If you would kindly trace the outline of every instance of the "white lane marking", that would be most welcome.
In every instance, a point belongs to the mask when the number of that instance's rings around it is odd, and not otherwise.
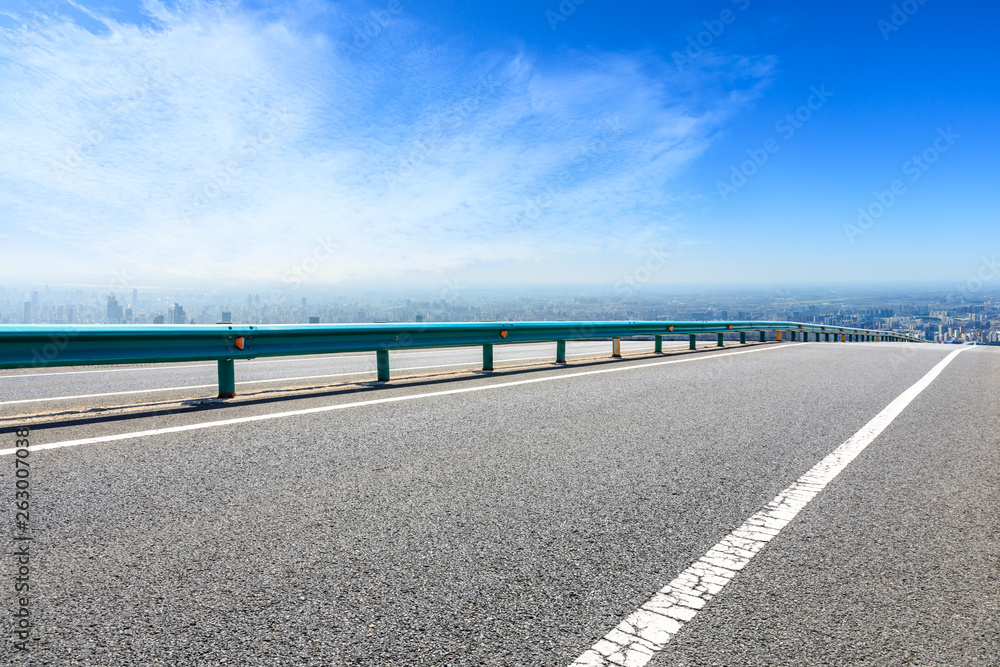
[[[110,392],[80,395],[23,399],[0,402],[0,405],[7,405],[68,400],[149,393],[212,388],[218,385],[210,384]],[[252,380],[236,382],[235,385],[242,385],[260,383],[269,383],[330,378],[372,374],[376,369],[371,369],[363,371],[269,379]],[[457,363],[395,368],[396,371],[419,370],[462,366],[477,365],[477,360]],[[510,361],[548,359],[551,356],[534,356],[532,357],[518,357],[495,360],[497,364]],[[581,353],[567,356],[569,358],[587,356],[592,356],[593,353]]]
[[[800,511],[853,461],[943,370],[962,350],[956,350],[948,355],[912,386],[901,394],[857,432],[740,526],[725,537],[572,663],[571,667],[644,666],[665,647],[671,638],[732,580]]]
[[[166,365],[74,371],[0,375],[0,380],[5,379],[30,378],[49,376],[119,372],[156,371],[195,368],[215,368],[216,364],[197,364],[181,366]],[[372,355],[341,355],[334,352],[329,355],[311,355],[304,357],[283,357],[279,359],[242,359],[237,361],[244,362],[254,361],[253,365],[314,361],[321,359],[341,360],[346,359],[370,359]],[[432,351],[398,352],[392,356],[396,358],[401,357],[422,356],[430,354],[440,354],[440,351]],[[514,343],[520,347],[531,347],[544,345],[548,343]],[[665,346],[669,343],[673,346],[683,345],[683,343],[672,344],[674,341],[664,341]],[[638,346],[630,346],[629,350],[642,349]],[[469,349],[465,346],[449,349]],[[635,343],[640,341],[626,341],[626,343]],[[510,360],[497,358],[497,361]],[[448,348],[436,348],[439,350]]]
[[[481,391],[574,378],[591,375],[619,372],[665,365],[691,362],[775,350],[788,349],[805,343],[751,349],[678,359],[553,375],[543,377],[416,394],[411,394],[290,411],[156,429],[129,433],[87,438],[30,446],[28,451],[35,451],[115,441],[253,422],[334,411],[358,407]],[[0,450],[0,456],[13,454],[17,448]]]

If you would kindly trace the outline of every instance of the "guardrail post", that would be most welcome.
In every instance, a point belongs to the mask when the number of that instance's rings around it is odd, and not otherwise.
[[[689,337],[689,349],[691,350],[695,350],[696,348],[696,335],[694,334],[690,334]]]
[[[493,344],[483,344],[483,364],[482,371],[494,371],[493,362]]]
[[[654,340],[654,353],[662,353],[662,335],[655,335]]]
[[[722,333],[718,333],[717,336],[717,346],[721,346],[720,347],[724,346],[724,334]]]
[[[790,341],[795,342],[797,338],[797,335],[795,331],[790,331],[789,333],[789,337]],[[806,336],[806,334],[803,335]]]
[[[556,343],[556,363],[566,364],[566,340],[557,340]]]
[[[776,336],[776,342],[781,342],[782,338],[782,332],[779,330],[775,332]]]
[[[388,350],[376,350],[377,374],[377,380],[381,382],[387,382],[390,378],[390,371]]]
[[[764,331],[760,331],[760,335],[759,339],[761,343],[766,341],[766,332]]]
[[[828,332],[824,334],[825,338],[825,342],[830,342],[830,332],[829,334]]]
[[[747,332],[744,331],[740,332],[740,343],[745,345],[746,341],[746,333]]]
[[[621,346],[619,337],[614,337],[612,340],[612,358],[621,358]]]
[[[218,359],[218,377],[219,393],[218,398],[233,398],[235,395],[235,383],[234,359]]]

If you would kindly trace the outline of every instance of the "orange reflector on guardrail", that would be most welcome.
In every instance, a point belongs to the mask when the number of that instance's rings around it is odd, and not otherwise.
[[[243,337],[239,337],[235,339],[234,343],[237,348],[241,350],[245,349],[244,348],[244,339]]]
[[[502,338],[506,338],[508,333],[507,330],[502,330],[500,333],[500,334]]]

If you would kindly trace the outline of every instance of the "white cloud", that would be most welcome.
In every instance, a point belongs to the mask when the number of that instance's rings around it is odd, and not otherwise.
[[[724,121],[755,96],[771,72],[767,60],[705,58],[700,70],[683,73],[647,54],[568,54],[556,65],[536,62],[522,53],[461,53],[421,40],[419,27],[400,14],[366,42],[355,38],[360,19],[330,5],[304,3],[278,16],[188,1],[179,9],[148,3],[149,22],[138,26],[103,17],[100,30],[62,17],[5,29],[0,46],[0,143],[0,216],[21,235],[72,244],[76,268],[98,272],[121,266],[151,277],[223,281],[278,280],[315,250],[318,239],[333,237],[339,252],[309,275],[319,282],[413,270],[457,269],[481,262],[643,251],[651,239],[669,232],[673,200],[668,180],[703,151]],[[620,235],[607,236],[609,220]]]

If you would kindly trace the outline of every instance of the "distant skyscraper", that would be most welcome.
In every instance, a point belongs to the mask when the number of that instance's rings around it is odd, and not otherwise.
[[[118,324],[123,322],[124,314],[122,305],[118,304],[116,297],[113,295],[109,295],[108,298],[106,319],[108,323]]]
[[[309,319],[309,323],[312,324],[318,324],[320,318],[317,316],[310,316]]]
[[[31,311],[32,303],[29,301],[24,301],[24,312],[23,317],[24,323],[31,323]]]
[[[133,287],[132,293],[131,306],[133,311],[137,311],[137,289]]]
[[[162,315],[156,315],[153,320],[153,324],[164,324],[164,316]]]
[[[220,323],[232,323],[232,315],[231,311],[221,311]]]
[[[187,322],[186,314],[183,308],[176,301],[174,305],[170,310],[169,308],[168,317],[171,324],[186,324]]]

